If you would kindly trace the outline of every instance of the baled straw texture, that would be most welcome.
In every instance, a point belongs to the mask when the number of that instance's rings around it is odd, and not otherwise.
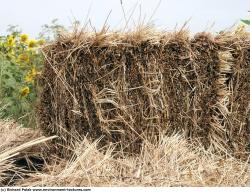
[[[140,153],[142,142],[151,142],[158,141],[159,136],[163,134],[183,133],[186,137],[200,142],[207,148],[211,147],[219,152],[236,154],[246,159],[249,151],[249,95],[249,34],[246,34],[243,42],[237,34],[223,35],[216,37],[206,33],[200,33],[191,38],[183,31],[172,33],[156,32],[150,28],[144,28],[135,32],[123,33],[103,31],[99,33],[79,32],[60,36],[55,42],[44,48],[45,66],[41,81],[43,90],[40,97],[39,116],[40,126],[48,136],[56,134],[60,137],[54,141],[57,151],[64,156],[71,152],[68,147],[74,144],[74,136],[88,137],[94,140],[103,137],[99,144],[101,147],[110,143],[116,144],[116,149],[131,153]]]

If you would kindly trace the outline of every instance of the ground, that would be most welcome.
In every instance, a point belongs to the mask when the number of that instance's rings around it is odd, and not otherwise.
[[[125,156],[122,151],[114,153],[114,147],[111,145],[105,153],[97,150],[98,140],[92,143],[85,139],[78,142],[74,149],[75,155],[70,159],[65,159],[59,158],[55,155],[46,153],[52,145],[50,142],[51,138],[45,138],[39,131],[27,128],[24,128],[12,121],[7,120],[1,121],[0,128],[1,135],[0,138],[0,186],[14,185],[21,186],[250,186],[250,166],[248,161],[241,161],[229,156],[216,155],[209,150],[205,150],[202,146],[198,146],[190,143],[180,135],[174,135],[170,137],[162,137],[159,143],[155,144],[145,143],[141,154],[133,156]],[[28,158],[29,167],[31,171],[27,171],[27,167],[21,170],[22,165],[18,164],[17,159]],[[32,160],[35,167],[37,162],[32,157],[38,157],[40,161],[43,160],[41,168],[32,167]]]

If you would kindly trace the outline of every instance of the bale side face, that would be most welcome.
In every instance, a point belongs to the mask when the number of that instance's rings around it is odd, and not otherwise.
[[[44,49],[46,61],[41,83],[43,90],[40,97],[39,116],[40,126],[47,135],[57,135],[61,138],[55,140],[57,151],[64,156],[72,151],[67,147],[73,147],[75,139],[87,137],[94,140],[102,137],[100,147],[113,143],[117,144],[118,150],[122,149],[126,152],[135,153],[140,152],[141,144],[149,141],[157,141],[159,136],[163,134],[184,133],[186,137],[200,141],[207,148],[212,146],[216,149],[224,151],[249,151],[249,109],[245,108],[249,105],[249,57],[249,45],[244,44],[244,49],[239,52],[235,46],[228,47],[224,46],[225,41],[220,38],[214,39],[211,35],[203,33],[197,34],[194,38],[190,38],[183,32],[172,34],[161,34],[157,38],[124,36],[119,37],[107,35],[102,38],[95,36],[71,37],[61,38],[53,44]],[[231,69],[232,57],[236,63]],[[228,65],[230,70],[225,72]],[[230,57],[230,62],[225,55]]]
[[[227,84],[230,91],[229,100],[229,105],[230,113],[229,118],[230,124],[228,125],[229,131],[230,129],[229,136],[231,145],[234,150],[236,156],[242,158],[247,159],[250,151],[250,38],[249,34],[246,33],[231,37],[220,37],[223,41],[224,49],[228,49],[232,56],[232,72],[229,74]]]

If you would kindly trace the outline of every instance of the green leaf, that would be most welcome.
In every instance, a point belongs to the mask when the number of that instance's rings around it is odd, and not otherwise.
[[[250,20],[241,20],[242,22],[248,25],[250,25]]]

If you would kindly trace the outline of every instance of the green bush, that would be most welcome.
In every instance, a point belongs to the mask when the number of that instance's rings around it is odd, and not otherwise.
[[[42,45],[46,42],[42,39],[38,40],[30,39],[27,34],[22,34],[17,31],[13,31],[9,35],[0,37],[0,98],[2,105],[7,106],[4,108],[3,115],[5,117],[11,117],[18,120],[26,126],[31,125],[35,123],[34,118],[34,106],[37,96],[37,77],[40,73],[42,65],[42,56],[39,50],[41,45]]]

